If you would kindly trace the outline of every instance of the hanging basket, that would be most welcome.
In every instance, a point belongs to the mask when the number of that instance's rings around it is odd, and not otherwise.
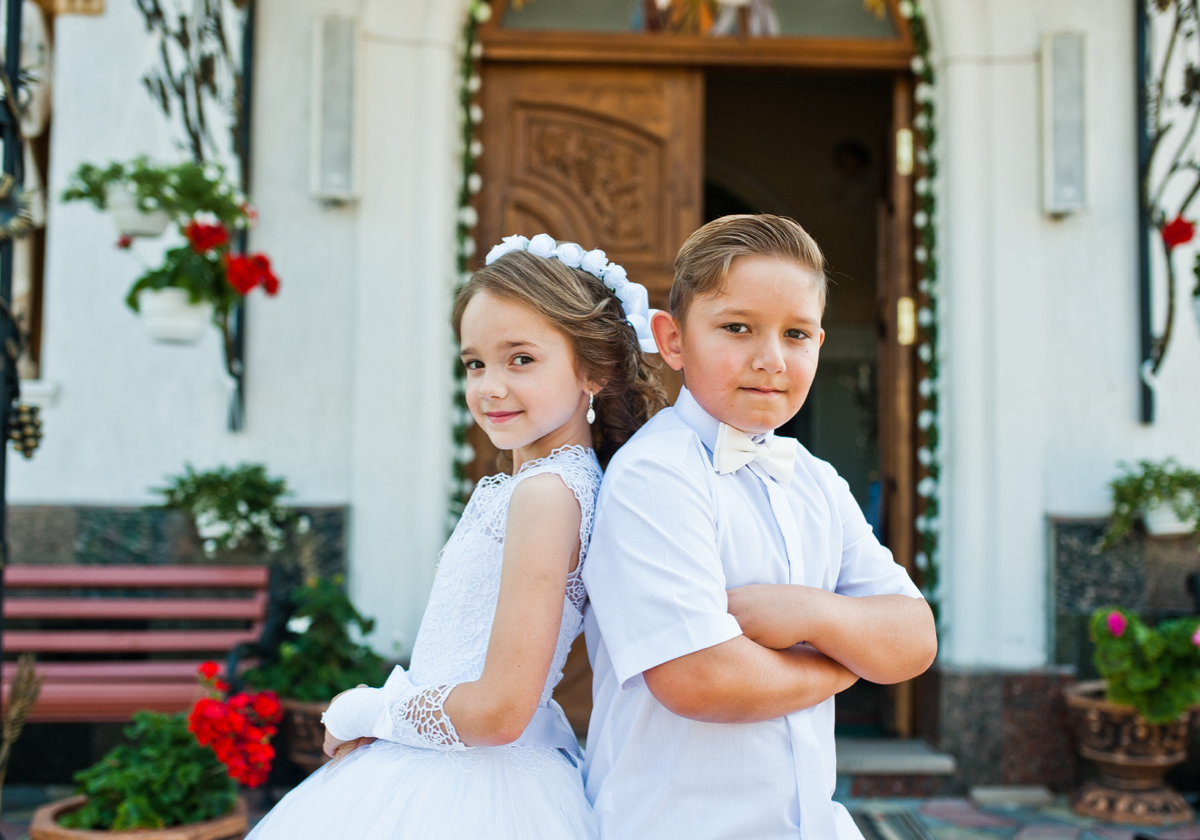
[[[159,342],[177,344],[193,344],[203,336],[213,317],[213,306],[210,302],[191,303],[186,290],[178,288],[145,289],[138,294],[139,310],[146,328],[152,339]]]
[[[1177,536],[1190,533],[1196,528],[1193,523],[1180,519],[1170,504],[1160,502],[1152,506],[1147,507],[1143,512],[1142,517],[1148,536]]]
[[[139,208],[135,194],[123,186],[115,185],[107,190],[107,203],[119,233],[126,236],[156,237],[164,233],[170,222],[170,215],[164,210],[160,209],[148,212],[143,211]]]

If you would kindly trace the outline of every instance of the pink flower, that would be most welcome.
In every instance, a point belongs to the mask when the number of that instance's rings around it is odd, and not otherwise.
[[[1127,620],[1119,611],[1113,610],[1107,617],[1107,624],[1110,631],[1114,637],[1118,637],[1122,636],[1127,626]]]
[[[1191,639],[1194,646],[1200,647],[1200,625],[1198,625],[1196,630]]]

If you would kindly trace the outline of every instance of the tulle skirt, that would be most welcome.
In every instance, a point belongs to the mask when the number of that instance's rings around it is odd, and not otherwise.
[[[483,840],[593,840],[599,836],[596,823],[584,794],[580,772],[562,752],[545,747],[516,745],[449,752],[421,749],[378,740],[355,750],[340,762],[322,767],[289,793],[262,819],[246,840]]]

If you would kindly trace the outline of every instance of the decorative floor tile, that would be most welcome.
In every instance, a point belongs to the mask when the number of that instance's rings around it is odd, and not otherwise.
[[[1010,833],[995,831],[972,830],[959,827],[946,827],[933,827],[929,829],[930,836],[937,840],[996,840],[1011,837]]]
[[[1007,817],[1003,817],[979,810],[967,800],[938,798],[930,800],[920,807],[920,814],[924,817],[930,817],[954,826],[982,828],[986,827],[1003,828],[1017,827],[1019,823]]]
[[[1078,827],[1058,824],[1034,824],[1023,827],[1015,836],[1013,840],[1077,840],[1082,835],[1082,829]]]
[[[1134,831],[1132,829],[1116,827],[1099,827],[1089,830],[1087,837],[1089,840],[1094,837],[1098,840],[1132,840]]]

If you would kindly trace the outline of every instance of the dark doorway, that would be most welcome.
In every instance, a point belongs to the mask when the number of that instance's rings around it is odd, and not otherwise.
[[[886,200],[890,171],[887,165],[893,105],[893,78],[887,75],[769,74],[742,72],[710,72],[705,79],[705,221],[732,213],[769,212],[794,218],[814,236],[827,257],[831,282],[823,325],[827,334],[816,379],[803,410],[780,433],[795,436],[816,456],[830,462],[847,482],[878,536],[884,537],[879,439],[879,390],[876,384],[880,358],[879,287],[882,271],[880,205]],[[837,730],[842,735],[879,736],[893,733],[894,710],[889,689],[862,681],[837,699]]]

